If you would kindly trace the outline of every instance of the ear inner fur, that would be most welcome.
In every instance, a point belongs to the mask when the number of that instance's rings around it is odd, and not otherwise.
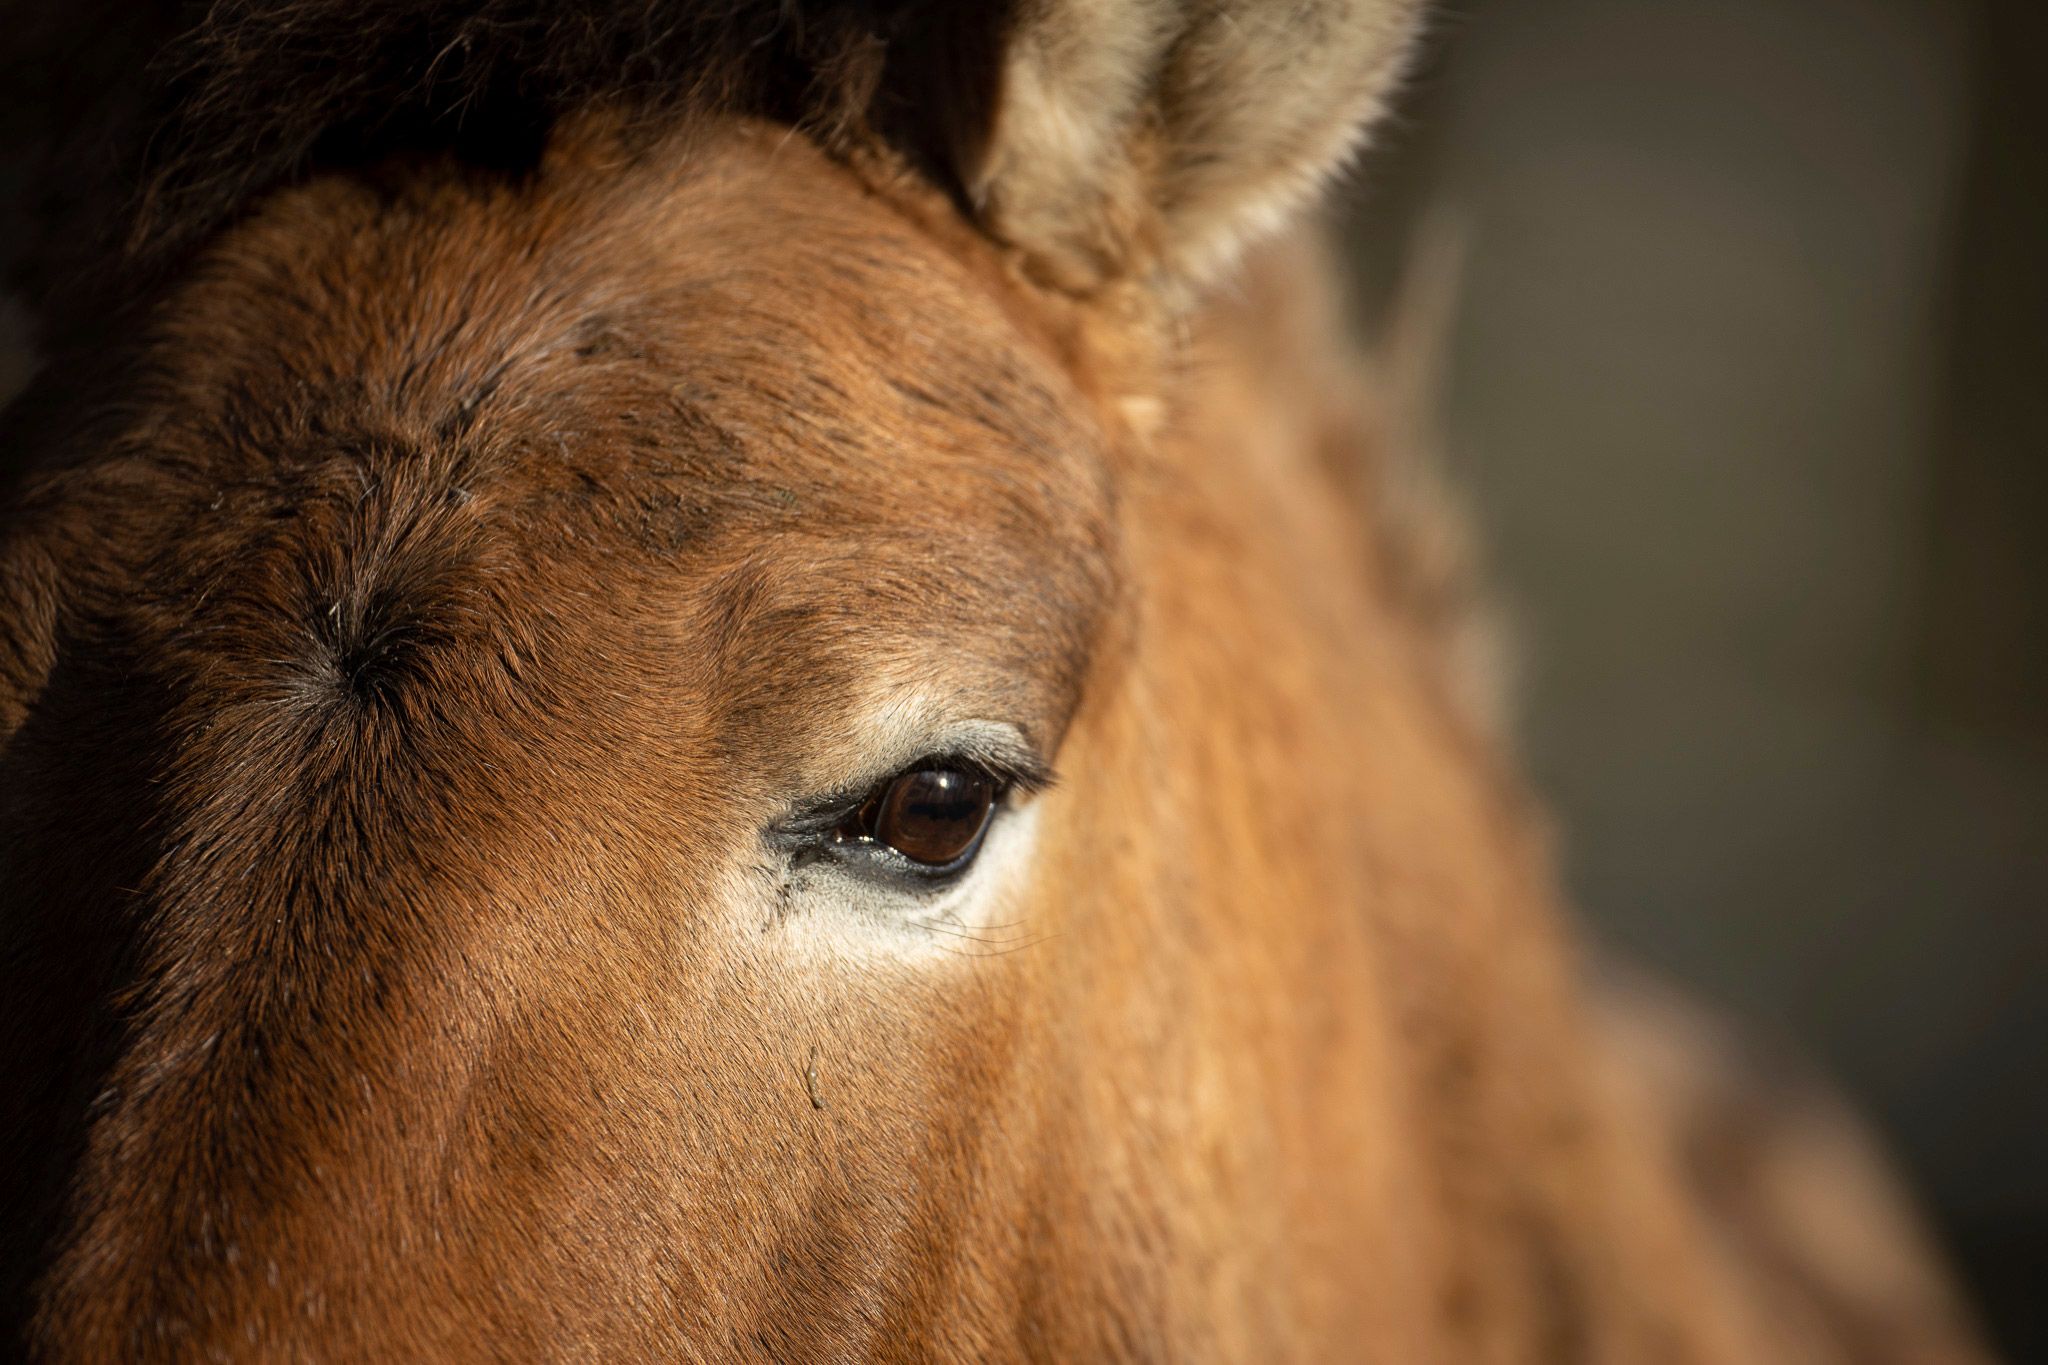
[[[1031,7],[1008,40],[1001,94],[990,152],[965,178],[991,232],[1023,249],[1041,279],[1083,293],[1119,275],[1158,272],[1168,284],[1197,285],[1234,257],[1241,244],[1280,225],[1342,161],[1374,118],[1405,61],[1420,9],[1418,0],[1329,0],[1286,6],[1254,0],[1147,0],[1116,6],[1049,0]]]

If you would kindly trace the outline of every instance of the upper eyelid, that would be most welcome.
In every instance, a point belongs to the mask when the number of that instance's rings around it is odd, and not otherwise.
[[[969,721],[944,725],[886,727],[892,741],[876,747],[870,763],[844,777],[838,785],[815,793],[799,804],[814,804],[824,799],[872,791],[882,783],[917,767],[945,761],[969,762],[1028,791],[1041,789],[1053,783],[1056,775],[1021,728],[1007,722]]]
[[[1027,793],[1041,792],[1055,783],[1057,775],[1033,755],[1024,753],[982,754],[954,749],[920,756],[872,780],[852,784],[799,800],[776,826],[787,834],[821,833],[835,827],[884,786],[917,769],[950,765],[973,765],[998,781],[1004,794],[1020,790]]]
[[[874,782],[938,761],[968,761],[1030,790],[1049,785],[1055,774],[1019,728],[1001,723],[978,723],[947,728],[916,745],[906,760],[889,765],[889,772],[877,774]]]

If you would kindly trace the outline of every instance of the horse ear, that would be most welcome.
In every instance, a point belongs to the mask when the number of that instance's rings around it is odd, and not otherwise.
[[[982,224],[992,235],[1020,249],[1037,274],[1057,286],[1085,292],[1121,277],[1154,274],[1180,286],[1197,283],[1231,260],[1246,240],[1283,222],[1345,158],[1378,113],[1406,58],[1423,0],[1017,0],[993,40],[992,92],[963,124],[981,133],[954,146],[955,172]]]

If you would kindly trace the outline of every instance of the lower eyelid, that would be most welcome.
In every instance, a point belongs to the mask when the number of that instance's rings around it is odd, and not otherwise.
[[[1007,809],[1007,802],[999,797],[968,848],[951,863],[936,865],[920,864],[874,838],[841,839],[831,832],[813,846],[814,855],[831,858],[847,866],[864,863],[868,873],[914,886],[933,885],[954,880],[969,870],[979,856],[992,831]]]

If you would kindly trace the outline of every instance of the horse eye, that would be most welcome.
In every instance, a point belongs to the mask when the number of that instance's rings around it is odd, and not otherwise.
[[[922,868],[945,868],[957,864],[974,852],[991,820],[999,792],[995,777],[972,768],[933,766],[904,771],[867,799],[855,816],[855,837],[888,847]]]

